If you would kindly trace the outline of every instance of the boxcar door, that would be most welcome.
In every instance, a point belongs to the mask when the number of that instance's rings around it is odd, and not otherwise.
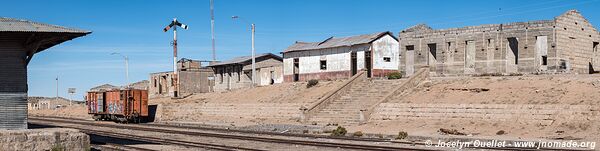
[[[144,90],[139,91],[141,92],[140,103],[141,101],[141,107],[140,112],[141,110],[141,116],[148,116],[148,92],[145,90]]]
[[[99,95],[97,95],[97,112],[99,113],[104,112],[104,108],[105,102],[104,95],[102,95],[105,93],[103,93]]]

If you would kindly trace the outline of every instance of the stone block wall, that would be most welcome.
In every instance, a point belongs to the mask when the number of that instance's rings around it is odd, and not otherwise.
[[[497,73],[507,74],[512,73],[552,73],[563,72],[588,73],[589,65],[600,67],[600,52],[592,50],[600,37],[597,30],[577,11],[571,10],[553,20],[544,20],[503,24],[494,24],[435,30],[425,25],[418,25],[405,30],[399,33],[400,47],[400,70],[405,71],[408,76],[419,68],[430,68],[433,75],[441,76],[446,75],[471,75]]]
[[[546,125],[558,120],[584,120],[596,117],[600,114],[598,108],[588,105],[548,105],[526,104],[441,104],[387,103],[381,103],[375,110],[371,118],[372,121],[424,119],[440,120],[447,119],[472,120],[505,121],[519,121]]]
[[[541,20],[543,21],[521,22],[517,23],[474,26],[459,28],[436,30],[429,29],[409,32],[404,31],[400,33],[401,66],[400,69],[404,71],[412,64],[414,69],[429,67],[431,71],[435,75],[469,75],[490,73],[545,72],[549,69],[554,69],[549,72],[556,72],[557,67],[555,63],[557,59],[554,48],[550,47],[553,40],[553,28],[554,22],[550,20]],[[545,36],[544,47],[536,47],[539,36]],[[547,65],[542,68],[541,57],[543,55],[547,57]],[[545,50],[544,54],[540,54],[541,49]],[[413,59],[406,59],[412,55]]]
[[[88,135],[73,129],[55,128],[45,128],[41,129],[15,130],[0,130],[0,150],[7,150],[16,151],[20,150],[27,151],[37,151],[60,150],[60,149],[72,151],[82,151],[90,149],[90,140]]]
[[[588,73],[591,65],[596,70],[600,70],[600,52],[594,49],[594,43],[597,49],[597,43],[600,42],[600,36],[594,26],[577,11],[575,10],[571,10],[557,17],[556,18],[556,31],[557,45],[560,56],[564,59],[569,61],[571,68],[570,67],[571,72],[582,73]]]

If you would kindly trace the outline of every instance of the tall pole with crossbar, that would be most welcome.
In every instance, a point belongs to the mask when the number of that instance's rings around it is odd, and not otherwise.
[[[178,22],[176,18],[174,18],[172,22],[162,30],[165,32],[166,32],[171,28],[173,28],[173,34],[174,32],[173,39],[174,39],[172,44],[173,46],[173,70],[172,83],[174,88],[173,95],[175,97],[179,97],[179,91],[180,93],[179,84],[179,79],[177,67],[177,26],[187,29],[189,27],[188,26],[179,22]]]

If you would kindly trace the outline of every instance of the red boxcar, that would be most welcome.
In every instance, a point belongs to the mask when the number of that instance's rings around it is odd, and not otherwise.
[[[88,92],[87,100],[88,110],[88,114],[91,114],[95,120],[111,120],[119,122],[136,122],[145,121],[148,116],[148,95],[147,90],[126,89],[120,90],[114,89],[116,90],[111,90],[99,92]]]

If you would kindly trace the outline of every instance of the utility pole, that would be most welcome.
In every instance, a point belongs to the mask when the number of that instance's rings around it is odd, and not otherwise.
[[[59,80],[58,75],[56,78],[56,98],[60,97],[59,96],[59,95],[58,92],[59,94],[58,86],[59,82],[58,84]]]
[[[213,62],[216,61],[216,56],[215,39],[214,22],[214,0],[210,0],[210,5],[211,21],[211,30],[212,46],[212,60]]]
[[[119,55],[123,57],[125,61],[126,78],[126,82],[125,86],[128,87],[129,87],[130,82],[129,81],[129,77],[128,62],[128,57],[122,54],[117,52],[114,52],[110,54],[113,55]]]
[[[256,79],[255,62],[255,24],[253,23],[251,24],[252,36],[252,86],[253,88],[256,84]]]
[[[165,32],[166,32],[171,28],[173,27],[173,34],[174,32],[173,39],[173,69],[174,73],[172,77],[172,78],[174,89],[175,90],[173,96],[175,97],[179,97],[179,80],[177,66],[177,26],[179,26],[187,30],[188,26],[179,22],[178,22],[176,18],[174,18],[172,22],[166,27],[162,30]]]
[[[59,88],[58,90],[59,84],[59,79],[57,75],[56,80],[56,97],[55,101],[58,102],[59,96]],[[49,100],[48,104],[48,108],[50,109],[54,109],[51,104],[52,104]]]
[[[238,16],[232,16],[232,19],[239,19],[245,22],[250,24],[251,25],[252,41],[252,87],[255,87],[256,81],[256,77],[255,60],[255,25],[254,23],[250,23],[246,21]]]

